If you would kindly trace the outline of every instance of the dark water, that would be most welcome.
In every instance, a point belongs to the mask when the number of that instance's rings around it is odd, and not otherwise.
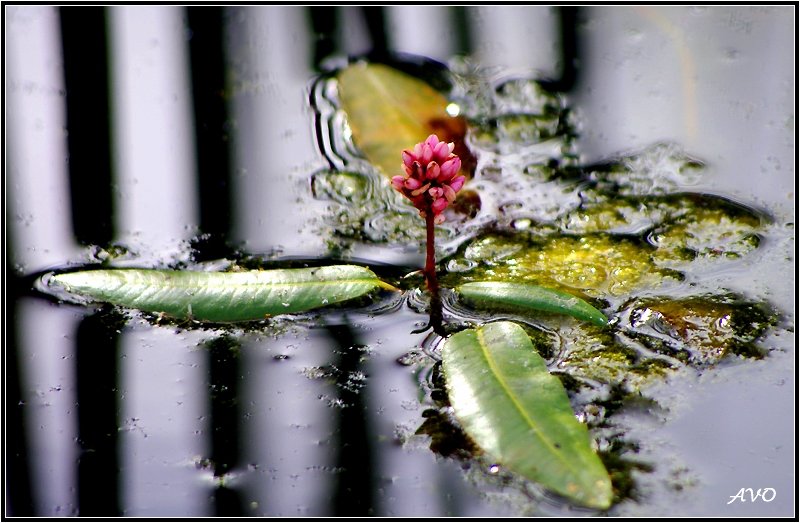
[[[336,222],[337,201],[316,192],[334,171],[366,172],[347,139],[333,97],[315,77],[357,55],[383,61],[398,51],[426,57],[494,86],[512,79],[549,77],[577,122],[574,165],[590,165],[623,153],[664,166],[640,151],[660,142],[704,161],[706,168],[696,176],[676,176],[669,169],[643,181],[645,189],[716,194],[770,217],[756,252],[706,272],[702,288],[723,288],[780,309],[785,319],[760,342],[769,355],[761,360],[732,358],[701,371],[690,366],[647,390],[659,409],[627,409],[615,418],[650,469],[633,473],[637,493],[611,508],[611,516],[787,516],[793,513],[795,456],[794,229],[795,197],[791,8],[515,8],[359,7],[170,8],[135,6],[108,8],[8,7],[7,12],[8,167],[5,431],[6,515],[247,516],[488,516],[588,514],[499,475],[483,462],[460,459],[434,438],[416,432],[430,422],[437,395],[433,361],[439,339],[424,331],[423,298],[410,293],[359,309],[281,319],[267,325],[222,329],[170,324],[105,308],[60,304],[30,290],[36,275],[58,268],[104,262],[114,266],[224,268],[223,260],[352,258],[391,278],[410,273],[423,263],[412,229],[404,243],[386,234],[391,213],[365,215],[366,239],[352,240],[344,232],[350,222]],[[484,202],[479,216],[441,240],[442,255],[454,252],[475,229],[503,215],[518,229],[556,216],[566,200],[549,209],[546,183],[520,193],[518,207],[503,206],[503,186],[491,178],[494,171],[521,174],[532,159],[562,152],[560,141],[521,147],[507,136],[496,144],[479,142]],[[775,488],[775,499],[728,503],[741,488]],[[525,112],[525,92],[490,100],[499,112]],[[467,81],[456,85],[466,112],[486,109]]]

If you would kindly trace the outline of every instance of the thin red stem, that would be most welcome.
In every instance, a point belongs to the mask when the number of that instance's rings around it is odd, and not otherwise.
[[[436,333],[442,333],[442,306],[436,270],[435,253],[435,244],[434,215],[430,205],[426,212],[426,263],[424,273],[426,278],[427,286],[431,296],[431,304],[430,313],[431,325]]]
[[[438,282],[436,277],[435,262],[435,242],[434,219],[433,214],[429,209],[426,214],[426,257],[425,274],[429,290],[432,292],[438,289]]]

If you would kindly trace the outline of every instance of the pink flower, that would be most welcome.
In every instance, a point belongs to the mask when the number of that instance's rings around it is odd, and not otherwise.
[[[466,177],[458,174],[461,167],[461,159],[453,153],[454,144],[440,141],[436,135],[432,134],[423,142],[416,144],[411,150],[407,149],[402,152],[404,174],[392,177],[393,187],[409,198],[424,218],[429,210],[433,213],[435,223],[440,224],[445,220],[443,212],[456,198],[456,194],[463,186]]]

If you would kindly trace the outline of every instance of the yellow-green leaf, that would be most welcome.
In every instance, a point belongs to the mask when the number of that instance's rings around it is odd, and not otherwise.
[[[456,152],[462,159],[463,170],[468,171],[470,163],[469,156],[463,145],[463,139],[466,129],[463,119],[450,116],[446,109],[449,102],[444,96],[425,82],[387,66],[362,62],[347,67],[338,74],[338,88],[341,105],[346,114],[355,144],[370,162],[388,176],[402,174],[402,163],[401,152],[412,147],[434,132],[440,139],[456,143]]]
[[[603,464],[592,448],[587,428],[576,419],[566,392],[559,379],[549,373],[544,361],[534,349],[529,337],[521,327],[511,322],[495,322],[479,328],[462,331],[448,339],[442,351],[442,359],[449,398],[457,418],[470,436],[491,458],[504,466],[581,505],[601,509],[609,508],[612,498],[611,480]]]

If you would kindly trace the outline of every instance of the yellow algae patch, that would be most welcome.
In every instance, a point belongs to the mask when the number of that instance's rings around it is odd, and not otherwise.
[[[468,281],[490,280],[534,283],[538,285],[566,290],[577,290],[591,297],[620,296],[630,293],[634,289],[657,286],[664,278],[670,277],[670,273],[658,268],[651,259],[654,249],[650,246],[625,239],[600,234],[583,236],[551,236],[532,242],[497,235],[484,237],[475,241],[465,249],[464,257],[476,263],[476,267],[470,272],[458,274]]]

